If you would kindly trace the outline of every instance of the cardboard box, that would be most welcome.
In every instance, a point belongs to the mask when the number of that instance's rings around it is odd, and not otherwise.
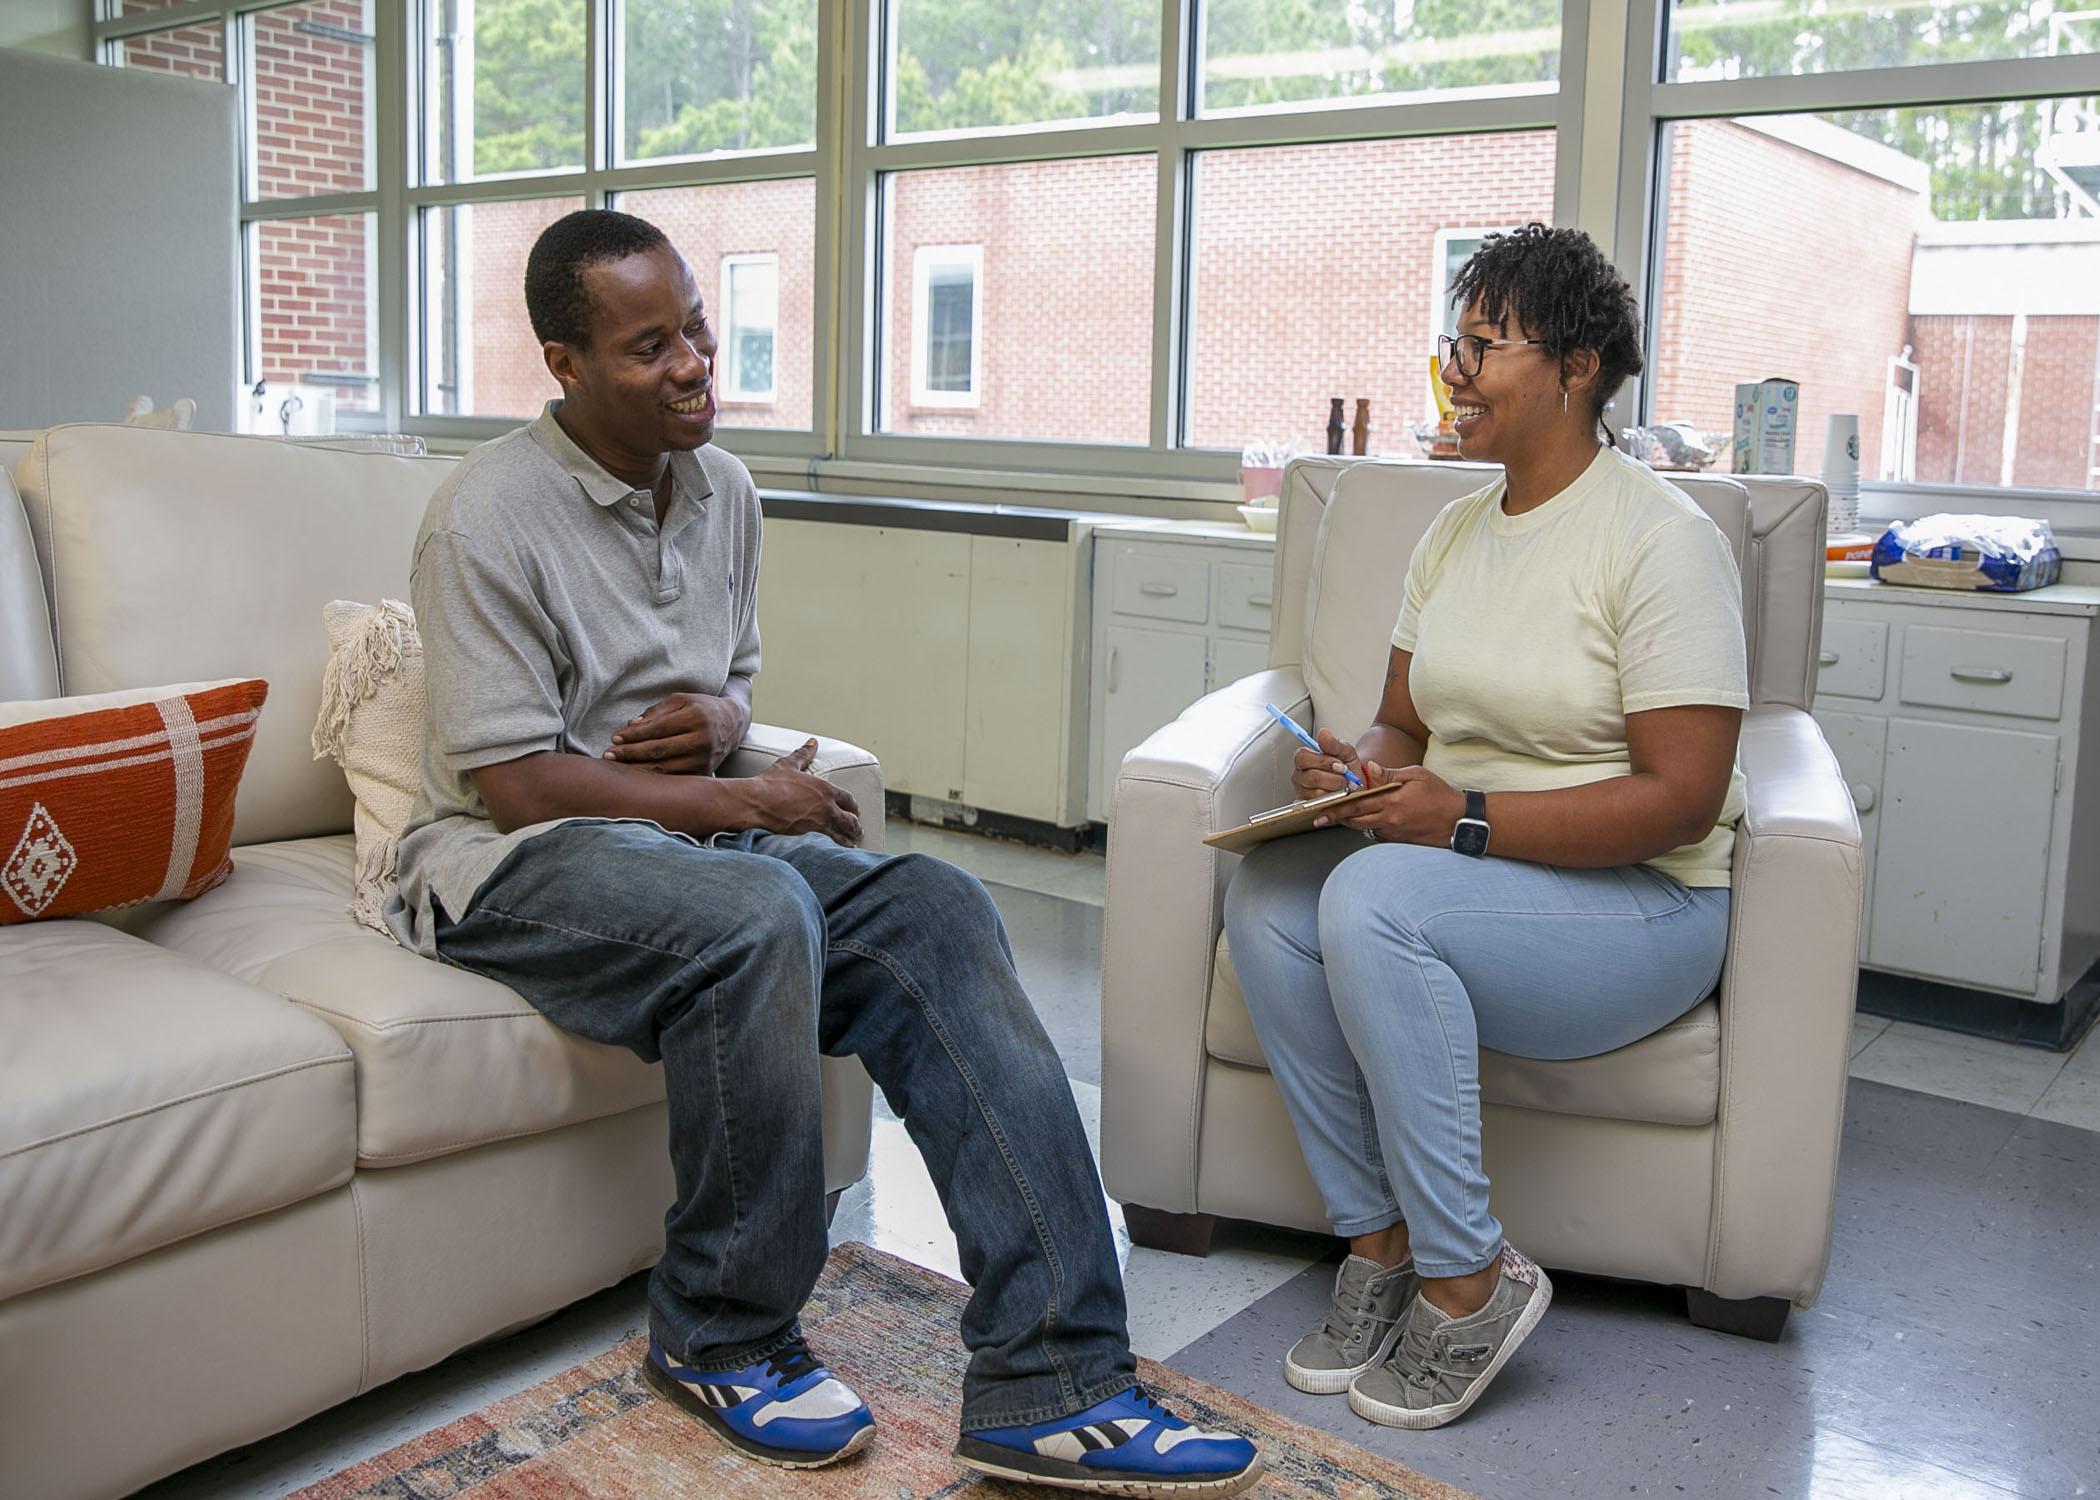
[[[1740,474],[1793,474],[1799,382],[1788,378],[1774,377],[1758,382],[1739,383],[1736,387],[1733,444],[1733,472]]]

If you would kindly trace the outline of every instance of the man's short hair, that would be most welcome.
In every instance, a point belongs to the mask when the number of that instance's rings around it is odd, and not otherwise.
[[[579,349],[588,346],[592,309],[583,274],[591,266],[669,247],[668,238],[655,225],[634,216],[610,210],[579,210],[556,220],[539,236],[528,257],[525,276],[525,298],[533,333],[542,342],[560,342]]]

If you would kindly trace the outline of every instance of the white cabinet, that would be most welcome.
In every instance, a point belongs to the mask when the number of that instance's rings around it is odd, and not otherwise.
[[[1090,697],[1090,741],[1087,811],[1093,820],[1108,821],[1117,771],[1128,752],[1212,689],[1267,668],[1272,602],[1273,543],[1251,534],[1180,538],[1104,528],[1096,532],[1094,546],[1093,667]]]
[[[2100,955],[2100,736],[2085,723],[2100,697],[2091,638],[2100,589],[2067,585],[2016,596],[1947,594],[1847,580],[1828,583],[1815,715],[1835,753],[1859,811],[1867,869],[1860,958],[1869,967],[2046,1003],[2056,1002]]]
[[[797,725],[860,744],[881,759],[886,789],[1069,829],[1084,823],[1088,532],[1074,518],[1048,513],[1024,518],[1031,535],[989,535],[910,524],[911,512],[872,501],[797,500],[791,508],[768,498],[760,601],[762,669],[754,684],[754,712],[763,721]],[[1012,516],[991,516],[983,524],[1022,527]],[[803,518],[834,513],[853,518],[836,522]],[[906,524],[879,524],[884,514],[901,514]],[[944,512],[937,518],[960,527],[967,522]]]

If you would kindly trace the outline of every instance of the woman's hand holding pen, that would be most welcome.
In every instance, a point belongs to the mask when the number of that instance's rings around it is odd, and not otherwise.
[[[1322,750],[1318,752],[1303,748],[1295,752],[1292,782],[1294,793],[1301,800],[1351,789],[1349,774],[1354,773],[1366,784],[1354,745],[1339,739],[1331,730],[1319,729],[1315,733]]]

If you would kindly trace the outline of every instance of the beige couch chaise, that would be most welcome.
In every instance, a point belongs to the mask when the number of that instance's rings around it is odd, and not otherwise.
[[[1820,633],[1826,492],[1812,481],[1674,476],[1727,533],[1742,568],[1753,702],[1739,744],[1748,800],[1735,850],[1731,936],[1719,993],[1661,1032],[1609,1055],[1572,1062],[1534,1062],[1485,1052],[1481,1070],[1486,1165],[1510,1239],[1546,1266],[1685,1287],[1695,1322],[1776,1339],[1790,1307],[1814,1303],[1826,1264],[1852,1009],[1862,882],[1859,825],[1835,759],[1810,715]],[[1410,550],[1443,504],[1493,478],[1480,466],[1298,460],[1286,474],[1275,569],[1276,627],[1268,670],[1209,695],[1130,754],[1117,780],[1104,919],[1102,1140],[1105,1181],[1138,1243],[1202,1253],[1217,1215],[1324,1231],[1324,1215],[1242,1001],[1221,931],[1223,898],[1238,858],[1204,847],[1200,838],[1288,800],[1293,742],[1269,725],[1263,702],[1353,737],[1376,709]]]
[[[234,875],[195,902],[0,928],[0,1494],[27,1500],[119,1494],[556,1310],[655,1261],[672,1192],[661,1068],[559,1032],[504,986],[418,957],[351,921],[351,803],[341,771],[309,750],[326,653],[324,602],[401,596],[423,507],[449,461],[319,449],[244,437],[80,424],[0,447],[0,699],[40,698],[238,676],[267,678],[271,692],[239,793]],[[834,1194],[865,1173],[871,1090],[857,1063],[825,1061],[826,1181]],[[816,768],[851,788],[880,847],[881,770],[865,751],[826,740]],[[727,771],[748,775],[803,736],[757,725]],[[0,859],[20,831],[0,828]]]

